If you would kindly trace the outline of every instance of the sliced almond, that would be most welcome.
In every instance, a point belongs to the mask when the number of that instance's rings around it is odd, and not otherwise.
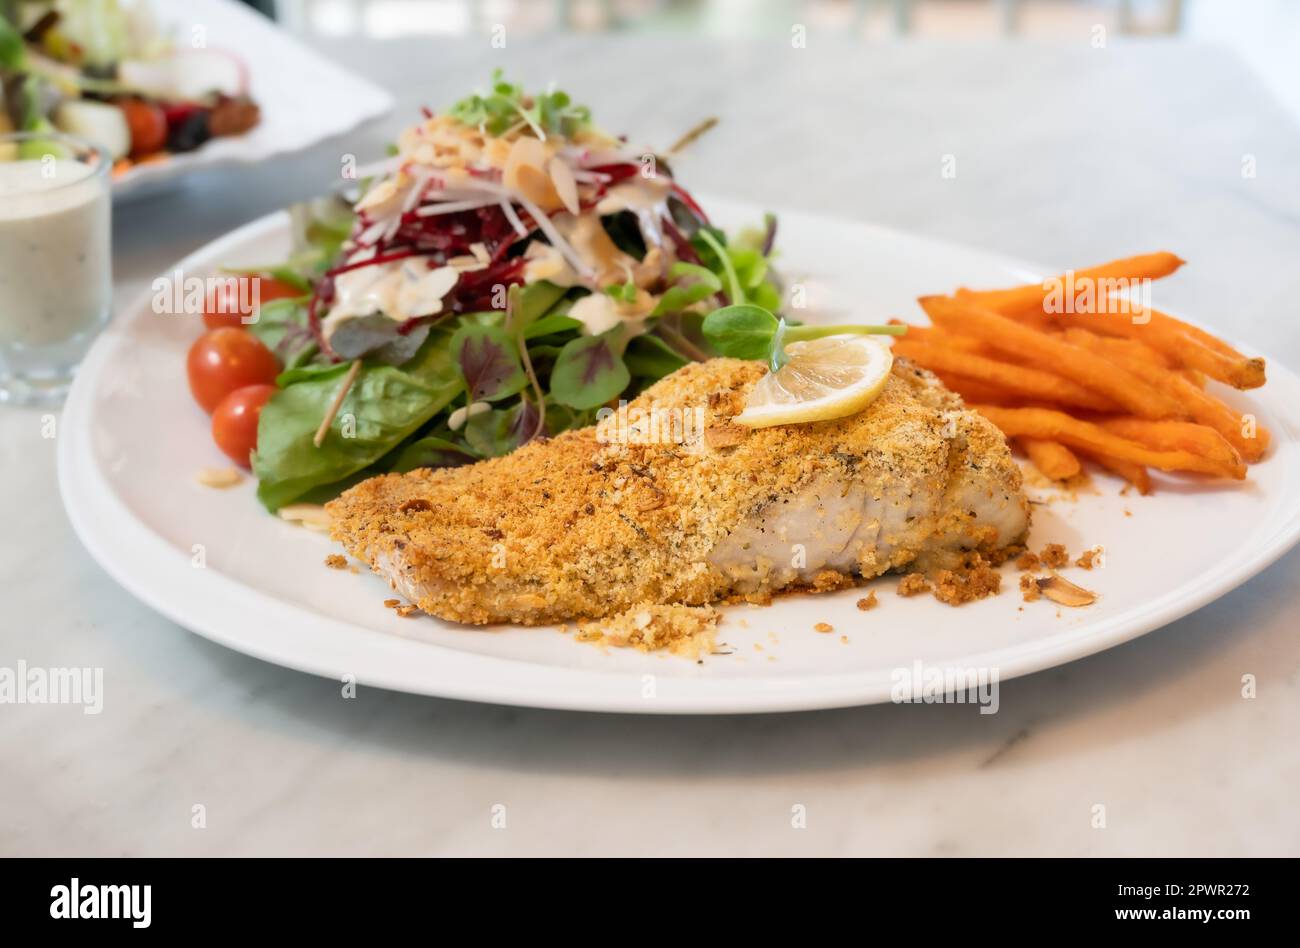
[[[1067,607],[1080,607],[1093,604],[1098,598],[1097,594],[1067,580],[1053,570],[1050,576],[1038,579],[1036,583],[1041,594],[1052,601]]]
[[[577,186],[570,167],[567,162],[557,156],[552,158],[547,166],[553,186],[564,206],[570,213],[576,216],[580,213],[580,204]]]
[[[503,168],[509,159],[512,150],[509,142],[501,138],[491,138],[486,142],[485,156],[489,164],[497,168]]]
[[[443,170],[441,173],[445,187],[451,187],[462,186],[466,184],[470,181],[471,176],[466,169],[458,167],[450,167]]]
[[[278,514],[282,519],[292,523],[296,523],[309,529],[320,531],[329,530],[330,518],[322,505],[301,503],[283,506],[279,509]]]
[[[395,199],[398,192],[398,187],[395,179],[386,179],[369,188],[363,197],[355,206],[357,210],[371,210]]]
[[[526,164],[519,166],[515,179],[515,189],[525,198],[535,204],[543,211],[549,214],[560,209],[564,206],[548,174],[540,168]]]
[[[199,471],[196,479],[201,485],[212,488],[223,489],[238,485],[243,479],[243,475],[233,467],[225,468],[204,468]]]
[[[501,177],[504,185],[516,191],[548,213],[564,206],[548,173],[544,170],[549,158],[545,145],[537,139],[525,136],[515,140]]]

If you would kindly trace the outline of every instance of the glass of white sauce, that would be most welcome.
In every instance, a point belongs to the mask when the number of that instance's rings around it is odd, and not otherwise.
[[[0,134],[0,402],[23,404],[57,404],[63,399],[75,371],[94,338],[111,316],[111,204],[108,154],[96,145],[54,132]]]

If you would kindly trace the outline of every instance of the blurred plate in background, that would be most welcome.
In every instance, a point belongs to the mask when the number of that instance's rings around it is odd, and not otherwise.
[[[251,164],[312,146],[392,111],[394,99],[387,91],[304,46],[265,17],[232,0],[152,0],[160,29],[180,46],[199,38],[208,49],[231,51],[247,65],[251,98],[261,107],[261,124],[242,135],[212,139],[195,151],[167,156],[165,160],[137,165],[113,181],[114,199],[133,199],[161,191],[194,170],[234,164]]]

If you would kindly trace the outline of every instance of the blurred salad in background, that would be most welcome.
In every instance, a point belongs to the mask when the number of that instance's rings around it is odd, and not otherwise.
[[[168,37],[159,30],[147,0],[0,0],[0,132],[58,130],[85,138],[107,150],[119,175],[135,164],[163,159],[169,154],[192,151],[212,138],[243,134],[258,124],[261,114],[248,94],[247,66],[232,52],[207,47],[201,27],[185,37]]]
[[[201,403],[246,385],[274,386],[241,396],[237,433],[217,408],[213,433],[233,459],[252,466],[263,502],[271,511],[296,501],[320,501],[374,473],[456,465],[508,453],[529,441],[592,423],[598,410],[715,351],[700,328],[706,314],[722,306],[747,303],[778,311],[782,292],[770,265],[776,224],[771,216],[753,231],[729,237],[716,227],[669,167],[675,149],[659,153],[603,132],[562,90],[527,93],[497,74],[490,87],[404,130],[388,158],[357,170],[351,194],[292,208],[294,247],[290,260],[241,272],[225,285],[232,300],[240,295],[238,280],[259,279],[262,303],[255,321],[240,320],[216,293],[204,322],[211,328],[190,353],[190,380]],[[221,378],[223,364],[262,365],[256,377]],[[258,341],[275,359],[250,355],[240,334]],[[237,356],[221,356],[222,347],[241,349]]]

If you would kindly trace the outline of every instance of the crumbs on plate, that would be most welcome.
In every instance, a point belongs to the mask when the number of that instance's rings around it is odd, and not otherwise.
[[[1069,553],[1062,544],[1049,544],[1039,553],[1039,558],[1044,566],[1055,569],[1066,566],[1069,561]]]
[[[579,623],[576,637],[579,641],[634,648],[644,652],[667,650],[677,655],[697,659],[706,654],[715,654],[715,630],[721,615],[715,607],[644,603],[609,617]]]
[[[405,618],[419,611],[419,607],[413,604],[403,604],[400,599],[391,598],[383,600],[383,605],[387,608],[394,610],[399,616]]]
[[[922,573],[914,572],[906,575],[900,580],[896,589],[897,595],[904,597],[915,596],[930,590],[931,586]]]
[[[1037,578],[1027,573],[1020,577],[1019,583],[1022,594],[1023,601],[1028,602],[1036,601],[1041,598],[1041,594]]]

